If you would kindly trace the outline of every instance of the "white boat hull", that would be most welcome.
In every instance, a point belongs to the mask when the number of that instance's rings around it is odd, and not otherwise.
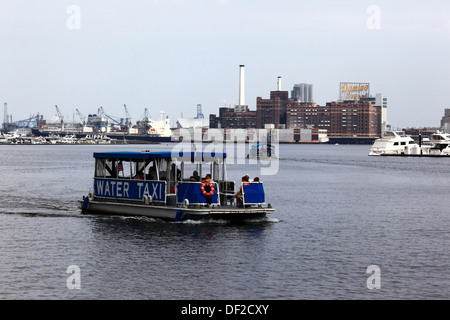
[[[274,209],[267,207],[260,207],[238,208],[230,206],[218,207],[189,208],[183,207],[178,207],[125,203],[98,201],[85,198],[84,201],[80,201],[81,208],[83,213],[114,215],[143,216],[165,220],[175,221],[194,220],[213,219],[236,220],[245,220],[250,219],[263,218],[268,214],[273,213]]]

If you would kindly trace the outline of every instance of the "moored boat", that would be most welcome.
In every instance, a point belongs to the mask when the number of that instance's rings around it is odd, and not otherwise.
[[[388,131],[383,134],[383,136],[375,141],[370,150],[369,156],[375,156],[398,155],[421,155],[430,147],[418,145],[411,137],[407,135],[402,131]]]
[[[438,133],[432,134],[429,139],[423,139],[421,135],[419,137],[419,143],[417,143],[409,136],[402,131],[389,131],[384,133],[383,137],[376,140],[370,149],[369,156],[396,156],[435,157],[450,156],[450,135]]]
[[[226,164],[226,154],[222,153],[188,152],[147,152],[106,152],[94,153],[95,165],[95,172],[93,190],[80,201],[82,213],[93,213],[123,215],[137,215],[173,221],[209,219],[240,220],[263,218],[274,211],[270,204],[265,205],[265,194],[263,184],[258,182],[243,184],[241,201],[231,201],[235,193],[235,182],[227,179]],[[194,175],[194,171],[202,175],[205,164],[209,169],[209,176],[205,175],[208,179],[200,180]],[[193,169],[191,176],[189,168]]]
[[[450,134],[440,133],[442,132],[437,132],[435,133],[430,135],[430,144],[431,142],[432,146],[430,149],[430,154],[448,156],[450,155]]]

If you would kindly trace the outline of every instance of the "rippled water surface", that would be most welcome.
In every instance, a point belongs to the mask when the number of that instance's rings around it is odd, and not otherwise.
[[[245,173],[260,176],[265,184],[266,198],[277,210],[268,220],[242,224],[214,223],[172,223],[146,218],[80,215],[77,201],[91,189],[93,169],[93,152],[111,150],[142,150],[150,147],[137,145],[83,146],[0,146],[0,299],[323,299],[450,299],[450,199],[450,163],[448,158],[413,158],[367,157],[370,146],[324,145],[280,145],[279,171],[275,175],[261,176],[260,165],[234,164],[229,166],[229,177],[237,181]],[[81,290],[72,290],[67,287],[67,267],[73,265],[80,267]],[[381,288],[368,290],[366,267],[376,264],[380,269]],[[173,144],[150,146],[154,150],[171,150]]]

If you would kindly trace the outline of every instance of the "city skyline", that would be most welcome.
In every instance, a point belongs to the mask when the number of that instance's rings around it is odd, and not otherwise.
[[[173,0],[169,1],[143,0],[130,3],[114,0],[106,5],[99,1],[62,1],[44,0],[37,3],[21,0],[5,0],[0,3],[0,35],[3,49],[0,54],[3,63],[0,84],[0,102],[8,104],[8,111],[16,122],[39,112],[48,120],[56,115],[55,104],[65,116],[73,116],[78,108],[85,115],[96,112],[101,105],[109,115],[124,116],[123,105],[126,104],[134,121],[139,120],[147,107],[154,120],[162,110],[174,121],[182,115],[187,118],[195,116],[197,104],[202,104],[204,115],[217,113],[220,106],[238,104],[239,80],[238,65],[246,65],[245,100],[251,110],[256,110],[256,97],[267,97],[269,92],[277,89],[277,76],[283,79],[282,90],[290,91],[296,83],[314,84],[314,100],[319,106],[339,99],[339,83],[345,81],[370,83],[372,96],[380,92],[389,99],[388,120],[394,127],[421,126],[438,126],[447,105],[446,92],[450,85],[450,62],[450,4],[445,1],[394,3],[386,1],[318,1],[310,4],[297,1]]]

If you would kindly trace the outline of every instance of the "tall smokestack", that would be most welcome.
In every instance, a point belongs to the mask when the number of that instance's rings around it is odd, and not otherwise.
[[[239,105],[245,105],[245,87],[244,83],[245,75],[244,69],[245,67],[244,65],[240,65],[240,77],[239,96]]]
[[[281,78],[279,75],[277,83],[277,90],[280,91],[281,91]]]

